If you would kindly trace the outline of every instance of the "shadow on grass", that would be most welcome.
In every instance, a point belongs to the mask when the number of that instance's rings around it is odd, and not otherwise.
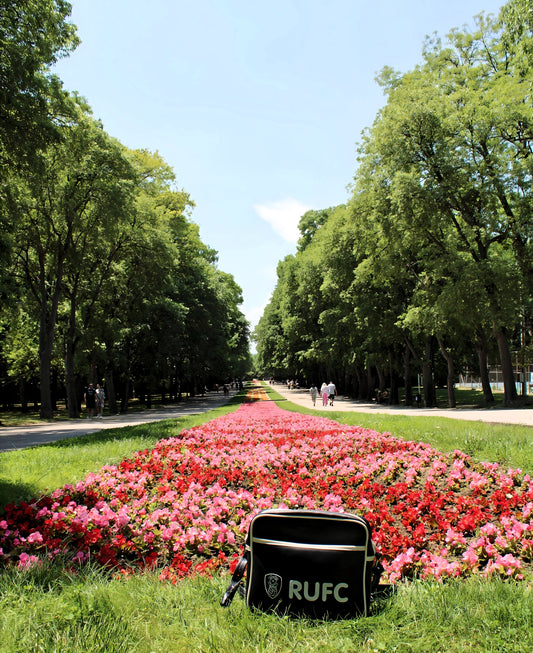
[[[38,493],[38,488],[33,484],[22,481],[15,482],[0,478],[0,515],[2,514],[4,507],[11,503],[15,503],[17,504],[23,501],[29,501],[29,497],[35,497]]]

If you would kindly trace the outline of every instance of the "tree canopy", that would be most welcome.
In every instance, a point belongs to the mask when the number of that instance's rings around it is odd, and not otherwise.
[[[5,227],[0,248],[4,273],[0,281],[0,376],[5,404],[21,403],[25,407],[30,398],[40,405],[41,416],[51,418],[58,399],[65,397],[71,417],[78,416],[85,383],[105,380],[111,410],[126,409],[132,392],[149,402],[154,393],[168,398],[203,391],[205,386],[242,376],[250,370],[249,326],[240,310],[242,292],[232,276],[217,268],[217,252],[202,242],[198,226],[191,219],[194,203],[187,192],[176,185],[174,171],[156,151],[130,150],[107,133],[79,95],[65,92],[60,81],[50,73],[50,65],[73,49],[78,41],[74,25],[69,24],[70,4],[61,0],[19,0],[3,4],[0,16],[2,54],[0,68],[0,219]]]
[[[419,66],[403,74],[386,67],[378,77],[388,99],[358,146],[358,164],[348,205],[305,214],[300,221],[301,238],[291,263],[292,277],[279,273],[277,289],[256,331],[260,364],[268,369],[270,351],[264,334],[277,333],[288,348],[295,336],[303,346],[292,350],[292,361],[283,349],[276,355],[276,371],[318,382],[334,374],[340,387],[360,397],[370,398],[376,388],[390,387],[392,400],[398,401],[397,386],[402,375],[408,402],[414,372],[422,377],[425,405],[435,405],[435,382],[448,383],[450,405],[454,405],[453,387],[458,371],[477,366],[487,401],[492,399],[487,370],[489,360],[500,364],[507,404],[518,399],[512,353],[519,351],[522,368],[526,363],[526,336],[530,338],[532,275],[532,126],[531,81],[533,10],[532,0],[510,0],[496,17],[478,15],[474,29],[452,30],[445,40],[436,37],[426,40]],[[311,256],[321,282],[306,285]],[[318,306],[312,329],[304,325],[311,306]],[[300,306],[294,299],[305,285],[306,302]],[[282,371],[277,365],[283,360],[288,363]]]

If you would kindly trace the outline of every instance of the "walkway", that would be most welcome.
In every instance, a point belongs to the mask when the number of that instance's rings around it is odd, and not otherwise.
[[[514,409],[510,408],[465,409],[461,408],[452,409],[446,408],[420,408],[400,406],[387,406],[382,404],[359,402],[346,397],[337,397],[334,403],[334,407],[323,407],[321,398],[317,396],[316,405],[314,409],[325,414],[329,411],[341,411],[371,413],[379,413],[412,416],[439,417],[495,423],[515,424],[533,426],[533,408]],[[311,398],[308,390],[288,390],[285,384],[275,383],[272,388],[286,399],[298,405],[313,409]]]
[[[150,409],[137,412],[107,416],[102,419],[93,419],[89,420],[85,418],[57,421],[18,427],[0,427],[0,452],[31,447],[59,440],[98,432],[105,429],[118,428],[202,413],[219,407],[227,403],[236,392],[232,391],[229,396],[214,392],[209,392],[202,396],[193,397],[173,405]]]

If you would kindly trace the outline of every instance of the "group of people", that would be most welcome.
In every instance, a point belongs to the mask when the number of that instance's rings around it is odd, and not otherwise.
[[[322,405],[325,407],[334,405],[334,399],[337,394],[336,386],[331,380],[329,384],[323,383],[320,389],[320,395],[322,399]],[[313,383],[310,388],[310,393],[313,406],[315,406],[318,392],[317,388]]]
[[[299,389],[300,386],[299,383],[298,379],[294,380],[287,379],[286,381],[287,389],[291,390],[294,389]]]
[[[103,387],[98,382],[95,388],[92,381],[85,390],[84,399],[88,415],[88,420],[96,416],[96,418],[103,418],[103,412],[105,404],[105,392]]]

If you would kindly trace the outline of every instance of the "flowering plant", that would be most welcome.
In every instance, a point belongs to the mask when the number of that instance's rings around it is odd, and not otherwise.
[[[45,558],[65,557],[77,565],[91,559],[125,574],[136,568],[162,566],[161,577],[173,581],[191,573],[210,573],[219,567],[234,564],[245,538],[251,518],[263,508],[282,507],[346,511],[363,515],[369,522],[389,580],[393,583],[403,577],[442,578],[478,574],[516,579],[531,578],[533,555],[533,483],[529,475],[491,463],[478,463],[459,450],[445,455],[426,444],[408,442],[361,427],[341,425],[325,418],[285,412],[268,400],[242,404],[235,412],[159,442],[154,449],[142,451],[117,465],[104,467],[73,486],[65,486],[33,503],[10,504],[0,519],[0,564],[27,568]]]

